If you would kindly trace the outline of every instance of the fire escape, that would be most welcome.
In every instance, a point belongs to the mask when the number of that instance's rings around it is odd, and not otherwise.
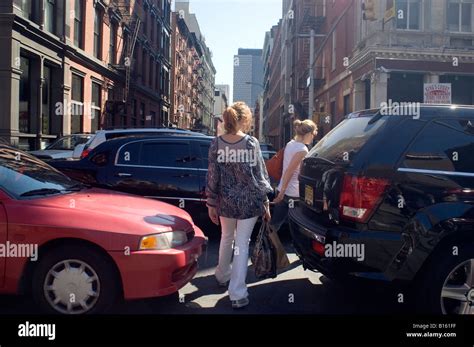
[[[123,94],[123,103],[128,103],[129,99],[130,91],[132,63],[133,63],[134,51],[138,36],[141,24],[141,18],[143,18],[144,13],[143,8],[134,1],[133,2],[133,9],[131,5],[132,1],[130,0],[111,0],[109,7],[109,11],[113,12],[121,18],[121,24],[126,34],[124,37],[124,54],[119,64],[116,68],[125,72],[125,82]]]

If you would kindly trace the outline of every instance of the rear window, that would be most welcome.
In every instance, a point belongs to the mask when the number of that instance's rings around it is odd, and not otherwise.
[[[354,118],[346,119],[330,132],[320,141],[316,145],[309,153],[307,157],[316,157],[326,159],[335,162],[351,161],[354,157],[368,141],[373,136],[382,129],[389,116],[383,116],[372,124],[368,124],[372,118],[365,116]]]

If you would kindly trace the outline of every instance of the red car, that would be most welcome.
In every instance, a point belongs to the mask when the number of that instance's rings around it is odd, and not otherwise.
[[[0,145],[0,293],[7,294],[21,293],[31,288],[33,296],[42,309],[51,313],[73,314],[96,313],[104,311],[120,298],[133,299],[156,297],[171,294],[177,291],[193,278],[197,270],[197,260],[208,240],[185,211],[165,203],[101,189],[90,189],[81,185],[34,157],[11,147]]]

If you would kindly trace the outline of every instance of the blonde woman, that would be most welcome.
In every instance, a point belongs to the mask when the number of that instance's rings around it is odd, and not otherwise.
[[[292,200],[296,204],[299,200],[299,182],[298,177],[300,170],[300,164],[308,152],[307,145],[312,144],[317,133],[317,126],[312,120],[295,120],[294,125],[296,137],[286,144],[284,152],[282,177],[277,188],[278,193],[273,202],[275,204],[272,217],[270,222],[270,226],[274,231],[278,231],[287,219],[288,215],[289,204]]]
[[[258,140],[246,134],[251,125],[252,115],[248,106],[242,102],[236,102],[225,110],[223,117],[225,134],[214,139],[209,149],[209,165],[207,177],[207,204],[210,219],[217,225],[221,225],[222,232],[219,253],[219,261],[215,273],[216,280],[220,286],[228,286],[229,295],[233,308],[237,309],[249,305],[246,280],[250,238],[258,217],[262,216],[266,221],[270,220],[269,201],[267,196],[272,190]]]

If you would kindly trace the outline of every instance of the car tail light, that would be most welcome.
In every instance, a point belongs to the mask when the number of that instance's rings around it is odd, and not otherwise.
[[[340,197],[339,211],[342,219],[365,223],[366,223],[380,202],[387,187],[390,183],[389,180],[379,178],[359,177],[346,174],[344,177],[342,191]]]
[[[84,149],[81,154],[80,158],[83,159],[85,158],[90,154],[91,150],[89,149]]]
[[[324,256],[325,252],[325,245],[322,243],[313,240],[312,243],[312,247],[315,252],[319,255],[322,256]]]

